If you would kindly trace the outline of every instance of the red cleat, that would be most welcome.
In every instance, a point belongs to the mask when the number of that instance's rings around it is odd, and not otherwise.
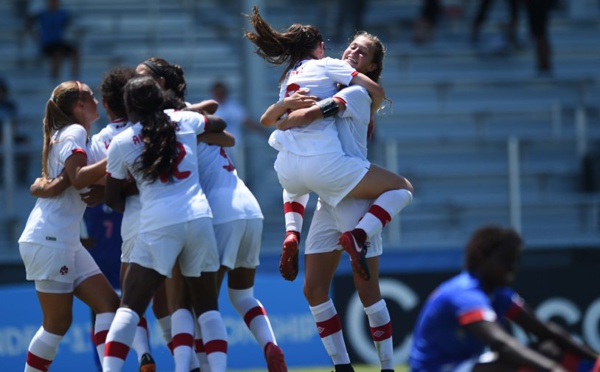
[[[358,243],[352,232],[348,231],[341,234],[339,239],[339,243],[343,248],[350,256],[353,272],[365,280],[370,280],[370,271],[367,265],[366,259],[367,247],[366,245],[362,245]]]
[[[268,372],[287,372],[287,367],[282,349],[277,345],[269,341],[265,347],[265,356],[267,363],[268,368]]]
[[[284,240],[283,244],[282,253],[280,259],[279,269],[281,274],[284,279],[290,281],[294,281],[298,274],[299,268],[298,260],[299,250],[299,236],[298,232],[288,231]]]

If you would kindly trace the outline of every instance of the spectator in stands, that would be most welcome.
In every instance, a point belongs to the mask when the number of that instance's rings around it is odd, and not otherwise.
[[[518,0],[505,0],[508,8],[509,17],[508,24],[506,28],[506,47],[517,47],[517,42],[518,10],[519,12]],[[471,25],[471,32],[470,39],[473,44],[477,44],[480,40],[481,28],[485,21],[491,7],[494,2],[493,0],[481,0],[478,4],[478,8],[476,12],[476,15]]]
[[[10,123],[13,137],[13,143],[19,147],[28,143],[28,137],[18,132],[19,127],[17,122],[18,120],[18,105],[10,98],[8,84],[4,79],[0,78],[0,143],[2,142],[3,134],[3,126]],[[16,161],[16,178],[19,184],[27,184],[27,180],[29,163],[29,157],[25,154],[20,154],[15,157]]]
[[[69,12],[60,6],[60,0],[47,0],[47,7],[32,17],[28,22],[30,28],[39,42],[42,54],[50,59],[50,75],[53,80],[57,80],[60,74],[60,70],[62,63],[65,58],[70,58],[72,67],[72,78],[77,79],[79,75],[79,65],[80,61],[79,50],[77,46],[67,40],[66,34],[71,22],[71,16]]]
[[[553,69],[552,62],[552,54],[548,31],[551,10],[556,6],[556,0],[523,0],[527,12],[529,31],[535,45],[536,68],[538,73],[542,75],[550,75]]]
[[[411,370],[415,372],[452,371],[514,371],[518,370],[573,371],[590,371],[599,354],[587,345],[575,340],[561,327],[551,322],[545,323],[538,319],[524,301],[510,286],[516,276],[517,267],[523,244],[522,239],[514,229],[492,226],[484,226],[475,231],[466,246],[464,271],[443,283],[430,295],[421,311],[415,327],[412,347],[409,360]],[[523,345],[505,330],[507,320],[514,322],[524,330],[538,337],[535,345]]]
[[[415,43],[426,43],[433,40],[435,28],[439,20],[440,12],[440,0],[422,0],[422,4],[419,16],[415,22],[413,31],[412,38]]]
[[[363,22],[365,13],[366,13],[369,1],[367,0],[337,0],[337,11],[333,41],[336,42],[345,42],[348,40],[342,40],[343,35],[353,35],[358,31],[363,29]]]

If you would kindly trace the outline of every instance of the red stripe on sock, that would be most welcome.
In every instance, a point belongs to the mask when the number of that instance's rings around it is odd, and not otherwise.
[[[96,346],[100,345],[105,343],[108,332],[108,330],[103,330],[105,331],[99,331],[99,332],[94,334],[93,337],[93,341]]]
[[[138,325],[137,326],[145,329],[146,330],[148,329],[146,317],[142,317],[138,323]]]
[[[284,213],[288,213],[292,212],[300,214],[302,217],[304,214],[305,208],[302,204],[295,202],[285,202],[284,205]]]
[[[173,353],[173,342],[171,341],[167,343],[167,346],[171,353],[172,355]]]
[[[26,359],[26,364],[34,368],[45,372],[49,370],[50,365],[52,362],[52,360],[48,360],[40,357],[28,351]]]
[[[110,357],[115,357],[120,359],[125,360],[130,349],[130,347],[123,343],[115,341],[110,342],[106,343],[104,353],[105,356]]]
[[[368,213],[370,213],[374,215],[377,219],[379,219],[382,224],[383,227],[385,227],[387,223],[391,221],[391,217],[389,213],[384,209],[378,205],[374,204],[369,209]]]
[[[342,329],[341,325],[341,321],[338,314],[329,319],[321,322],[316,322],[318,332],[320,337],[323,338],[327,337],[339,331]]]
[[[392,326],[391,322],[388,322],[388,323],[381,326],[375,327],[370,327],[371,334],[373,341],[377,342],[386,340],[387,339],[391,337],[392,337]]]
[[[212,340],[206,343],[205,344],[205,350],[207,355],[212,353],[217,352],[227,353],[227,341],[223,340],[221,340],[215,339],[217,340]]]
[[[194,345],[195,343],[195,352],[198,353],[204,353],[205,351],[205,347],[202,339],[196,339]]]
[[[173,348],[176,348],[180,346],[187,346],[192,347],[194,344],[194,337],[190,334],[185,333],[181,333],[174,336],[173,335],[172,342]]]
[[[248,328],[249,327],[252,320],[258,316],[266,316],[266,312],[264,308],[260,306],[256,306],[248,311],[244,316],[244,320]]]

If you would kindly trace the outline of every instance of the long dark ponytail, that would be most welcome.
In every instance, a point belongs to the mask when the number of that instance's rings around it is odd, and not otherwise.
[[[164,102],[163,91],[152,76],[139,76],[130,80],[125,87],[125,102],[129,119],[139,121],[142,125],[141,133],[144,149],[137,161],[137,170],[142,172],[145,179],[153,182],[159,179],[172,181],[176,169],[178,152],[175,123],[171,121],[168,115],[163,112],[162,106]]]

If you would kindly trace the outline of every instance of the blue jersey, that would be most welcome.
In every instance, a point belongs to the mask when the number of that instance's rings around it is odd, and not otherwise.
[[[122,241],[120,232],[121,226],[122,214],[114,211],[104,204],[91,208],[87,208],[84,215],[84,219],[88,232],[89,239],[94,243],[88,250],[98,265],[100,269],[107,278],[112,286],[116,289],[120,288],[120,283],[121,249]]]
[[[415,327],[413,343],[409,359],[411,370],[415,372],[433,372],[452,371],[457,365],[466,360],[478,356],[484,351],[485,345],[463,327],[469,324],[480,321],[502,321],[517,314],[522,308],[523,301],[513,290],[507,287],[499,288],[489,294],[484,292],[479,279],[468,272],[464,272],[441,284],[429,297],[421,311]]]

